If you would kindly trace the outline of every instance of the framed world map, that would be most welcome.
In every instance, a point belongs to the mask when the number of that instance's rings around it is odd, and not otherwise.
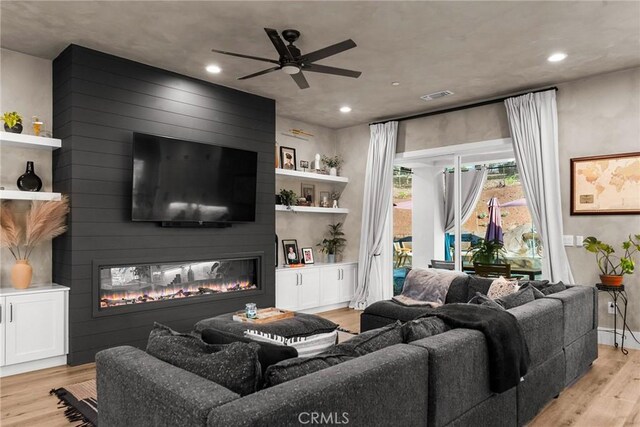
[[[576,158],[571,159],[571,215],[622,214],[640,214],[640,152],[600,156]]]

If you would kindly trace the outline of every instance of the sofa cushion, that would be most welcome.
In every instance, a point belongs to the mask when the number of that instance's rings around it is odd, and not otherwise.
[[[567,289],[563,282],[559,282],[554,284],[549,284],[540,288],[541,292],[546,295],[550,295],[556,293],[561,292]]]
[[[230,344],[234,342],[242,342],[247,343],[256,342],[260,347],[258,351],[258,355],[263,375],[268,367],[283,360],[298,357],[298,351],[293,347],[273,344],[265,342],[258,342],[246,337],[237,335],[224,331],[220,331],[213,329],[205,329],[202,333],[202,338],[205,343],[216,345]]]
[[[382,300],[384,301],[379,301],[372,304],[365,309],[363,314],[370,315],[374,315],[390,319],[397,320],[404,322],[415,319],[431,311],[433,308],[426,306],[405,306],[390,300]]]
[[[243,336],[245,330],[252,329],[262,332],[275,334],[287,338],[303,336],[307,336],[331,332],[337,329],[338,325],[325,318],[319,316],[301,313],[296,313],[294,317],[263,324],[257,324],[245,322],[235,322],[232,318],[234,313],[230,313],[199,321],[194,328],[196,331],[201,332],[205,329],[213,329],[230,332],[239,336]]]
[[[596,291],[595,287],[579,286],[573,286],[563,291],[548,295],[545,299],[555,299],[561,301],[564,309],[564,345],[567,346],[577,339],[594,329],[594,295]]]
[[[464,275],[455,278],[451,283],[445,299],[445,304],[456,303],[464,303],[469,300],[468,295],[468,287],[470,276]]]
[[[226,345],[214,345],[205,343],[201,338],[194,335],[178,333],[163,325],[155,323],[149,337],[146,349],[147,353],[161,360],[215,382],[243,396],[258,391],[262,382],[262,374],[258,356],[259,345],[255,343],[245,343],[237,342]]]
[[[405,343],[411,342],[417,340],[448,331],[451,329],[447,324],[440,319],[434,316],[406,322],[402,327],[402,334]]]
[[[504,310],[506,309],[496,301],[492,300],[487,296],[477,291],[475,296],[469,300],[468,304],[476,304],[490,307],[495,309]]]
[[[265,374],[264,388],[271,387],[311,373],[336,365],[355,358],[341,354],[322,354],[311,357],[302,357],[285,360],[269,367]]]
[[[470,276],[468,283],[468,293],[466,301],[471,300],[475,295],[478,292],[482,294],[487,295],[490,287],[494,280],[494,279],[477,276]]]
[[[520,306],[535,300],[534,292],[533,291],[534,287],[527,287],[527,288],[519,290],[510,294],[506,295],[500,298],[495,301],[506,309],[509,309]]]
[[[268,334],[258,331],[250,330],[245,332],[245,336],[256,341],[295,348],[299,357],[306,357],[315,355],[327,350],[335,345],[338,340],[338,332],[336,331],[304,337],[285,338],[272,334]]]
[[[403,338],[402,323],[398,320],[395,323],[381,328],[371,330],[360,334],[335,346],[324,354],[342,354],[347,356],[356,357],[371,353],[381,349],[387,347],[397,344],[403,343]]]
[[[542,292],[532,283],[534,281],[526,281],[521,283],[523,284],[520,286],[520,290],[530,288],[532,291],[535,299],[545,298],[545,294]]]

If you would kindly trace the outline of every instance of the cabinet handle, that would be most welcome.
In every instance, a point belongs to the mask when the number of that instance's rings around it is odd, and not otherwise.
[[[301,272],[300,274],[300,286],[304,285],[303,284],[303,276]]]
[[[299,273],[296,273],[296,286],[299,286],[299,278],[300,280],[299,276]]]
[[[338,270],[340,271],[340,280],[343,280],[344,276],[344,274],[343,269]]]
[[[10,305],[10,324],[13,320],[13,306],[11,302]]]

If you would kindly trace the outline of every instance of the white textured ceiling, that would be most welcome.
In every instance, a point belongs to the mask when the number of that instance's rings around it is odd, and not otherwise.
[[[196,2],[174,1],[105,2],[53,1],[1,1],[0,43],[2,47],[53,60],[68,44],[73,43],[230,87],[276,99],[278,114],[335,128],[422,111],[432,110],[606,72],[640,65],[640,2],[324,2]],[[351,37],[359,47],[318,63],[363,71],[360,79],[305,73],[312,88],[300,91],[288,75],[278,72],[244,81],[235,78],[269,67],[267,63],[210,53],[212,48],[277,59],[276,53],[262,27],[299,29],[303,34],[296,44],[304,54]],[[456,93],[451,97],[426,103],[418,96],[447,88]],[[545,60],[554,51],[565,51],[569,56],[564,62],[552,64]],[[213,62],[224,68],[220,75],[209,75],[203,68]],[[347,104],[354,109],[349,115],[338,112],[338,107]],[[391,87],[391,81],[399,81],[401,86]]]

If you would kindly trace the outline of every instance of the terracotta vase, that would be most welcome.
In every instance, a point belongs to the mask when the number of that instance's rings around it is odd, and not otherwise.
[[[33,270],[31,265],[29,264],[28,260],[23,259],[21,260],[17,260],[11,271],[11,281],[14,288],[19,289],[24,289],[28,288],[31,282]]]
[[[621,286],[623,282],[623,276],[621,275],[600,275],[600,279],[602,284],[608,286]]]

